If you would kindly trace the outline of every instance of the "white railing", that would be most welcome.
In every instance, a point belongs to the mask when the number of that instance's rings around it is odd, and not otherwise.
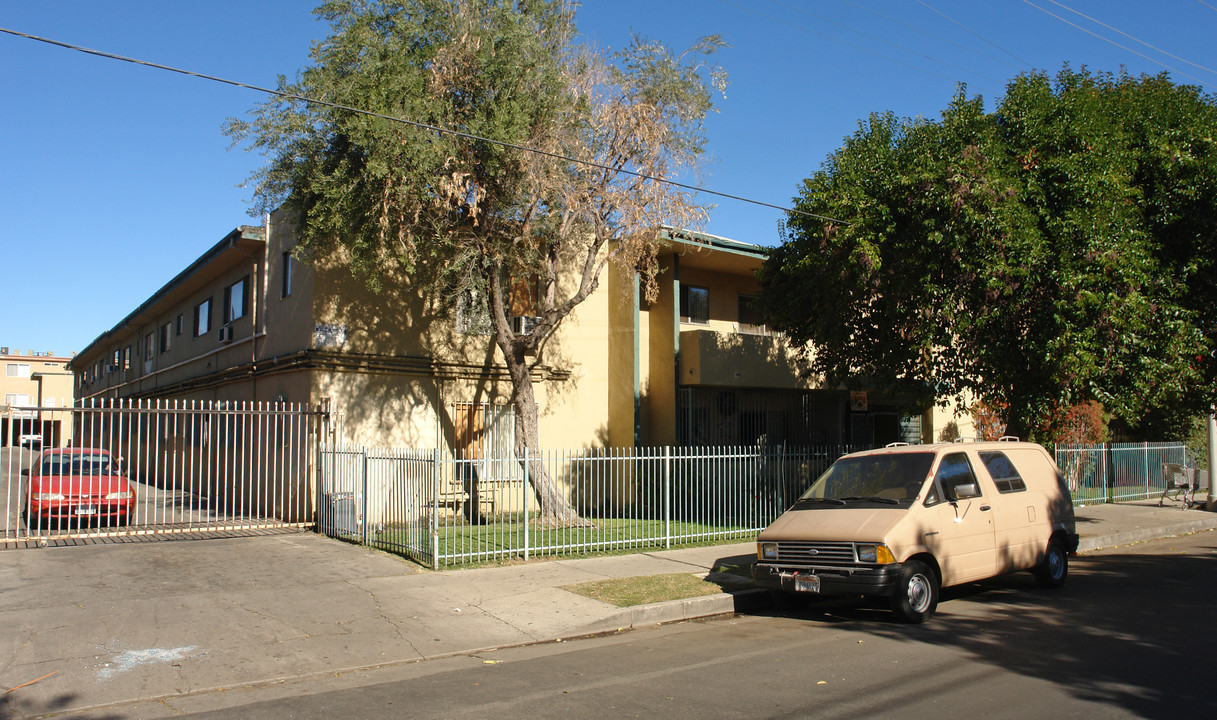
[[[14,439],[0,454],[0,543],[49,539],[174,534],[291,526],[302,527],[313,525],[317,452],[324,412],[303,406],[279,403],[207,402],[162,400],[114,401],[91,401],[69,408],[18,408],[4,417],[6,438]],[[39,420],[33,426],[18,413],[22,410],[38,412]],[[39,438],[21,447],[19,438]]]
[[[1178,442],[1143,442],[1139,443],[1116,443],[1096,445],[1058,445],[1055,449],[1055,460],[1076,504],[1092,504],[1154,498],[1161,495],[1168,489],[1168,464],[1189,465],[1186,445]]]
[[[745,447],[543,450],[512,463],[447,456],[438,451],[332,446],[322,447],[318,505],[318,530],[330,535],[400,553],[434,568],[492,560],[589,553],[748,538],[770,523],[837,457],[858,448],[836,445],[793,449]],[[544,515],[538,501],[536,472],[555,488],[574,514],[557,519]]]

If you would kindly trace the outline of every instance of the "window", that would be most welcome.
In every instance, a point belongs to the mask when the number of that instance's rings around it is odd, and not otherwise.
[[[491,323],[488,307],[482,295],[474,289],[467,289],[458,296],[456,305],[457,327],[458,332],[465,334],[485,335],[491,333]]]
[[[246,315],[248,276],[234,283],[225,289],[223,323],[228,324]]]
[[[756,297],[748,294],[738,294],[738,316],[739,332],[744,333],[763,334],[765,330],[765,323],[762,315],[756,304]]]
[[[198,337],[211,331],[211,312],[212,298],[207,298],[194,307],[194,324],[193,333],[194,337]]]
[[[171,341],[173,334],[173,330],[174,326],[172,322],[164,324],[161,328],[160,339],[160,353],[167,353],[171,348]]]
[[[145,360],[151,359],[155,355],[156,344],[155,333],[148,333],[145,337],[145,341],[144,356]]]
[[[25,394],[6,393],[5,398],[5,404],[10,407],[19,406],[30,406],[29,395]]]
[[[6,367],[6,377],[30,377],[30,365],[27,363],[8,363]]]
[[[954,500],[959,496],[961,486],[972,485],[979,492],[975,477],[965,453],[952,453],[943,457],[939,465],[935,478],[935,488],[927,498],[926,505],[939,501],[944,497],[948,500]]]
[[[1025,491],[1026,487],[1024,482],[1017,470],[1005,454],[1001,452],[980,452],[979,456],[993,480],[995,485],[1000,493],[1005,493]]]
[[[184,331],[184,314],[179,314],[176,319],[175,335],[181,336]]]
[[[702,287],[681,284],[680,289],[680,305],[679,310],[682,322],[709,324],[709,289]]]
[[[130,369],[132,358],[132,346],[126,346],[122,352],[122,356],[121,369],[125,371]]]
[[[290,296],[292,288],[293,259],[290,251],[282,252],[281,279],[281,298],[286,298]]]

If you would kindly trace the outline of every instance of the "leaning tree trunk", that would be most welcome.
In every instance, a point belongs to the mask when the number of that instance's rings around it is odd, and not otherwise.
[[[537,451],[539,444],[539,429],[538,412],[529,369],[523,357],[507,360],[513,384],[513,401],[515,421],[515,452],[530,481],[540,508],[539,524],[548,527],[593,527],[594,523],[581,517],[561,489],[549,474]]]

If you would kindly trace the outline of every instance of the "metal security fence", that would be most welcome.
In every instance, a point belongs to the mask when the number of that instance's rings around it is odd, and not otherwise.
[[[432,568],[484,561],[637,549],[750,537],[779,516],[808,485],[839,456],[860,448],[836,445],[810,448],[659,448],[546,450],[509,463],[490,456],[446,456],[437,451],[331,446],[321,448],[318,529],[326,534],[402,554]],[[537,483],[552,485],[574,513],[559,522],[549,521],[538,504]]]
[[[1062,475],[1069,487],[1075,504],[1090,504],[1145,499],[1163,495],[1169,481],[1166,464],[1189,465],[1186,446],[1177,442],[1139,443],[1117,443],[1098,445],[1063,445],[1055,447],[1055,458]]]
[[[0,536],[7,544],[54,538],[98,538],[137,535],[159,535],[313,525],[319,441],[327,414],[322,410],[294,404],[155,400],[107,401],[90,402],[68,408],[11,408],[3,421],[14,427],[24,421],[25,431],[7,435],[20,441],[0,452]]]

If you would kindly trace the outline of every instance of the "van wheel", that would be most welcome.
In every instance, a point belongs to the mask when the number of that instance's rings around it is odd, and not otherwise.
[[[903,622],[914,623],[925,623],[935,612],[939,596],[939,589],[936,576],[924,563],[917,561],[909,561],[903,565],[900,582],[896,592],[889,600],[892,612]]]
[[[1045,588],[1060,588],[1065,582],[1068,575],[1068,556],[1060,539],[1054,539],[1049,542],[1047,551],[1041,563],[1033,569],[1033,573],[1039,585]]]

